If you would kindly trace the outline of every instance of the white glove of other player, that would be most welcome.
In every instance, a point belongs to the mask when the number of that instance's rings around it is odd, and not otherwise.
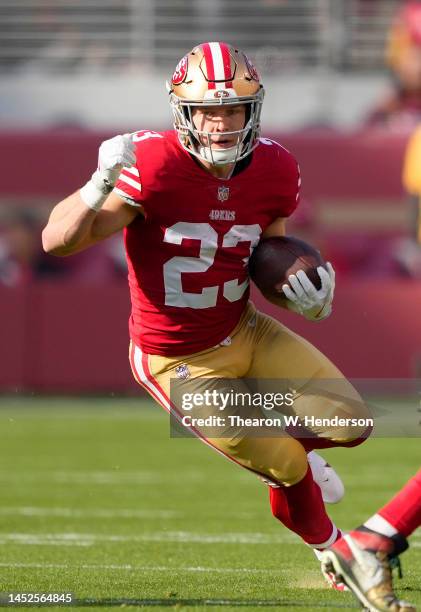
[[[119,135],[105,141],[100,145],[98,159],[98,169],[92,176],[90,181],[79,191],[82,199],[88,207],[96,211],[100,210],[108,195],[113,188],[120,174],[123,167],[131,167],[136,163],[136,159],[134,145],[131,134]]]
[[[310,280],[304,271],[299,271],[295,274],[288,277],[289,284],[284,284],[282,287],[283,292],[288,299],[287,305],[289,309],[302,315],[309,320],[320,320],[329,316],[332,310],[332,306],[335,284],[335,272],[329,261],[326,265],[327,270],[322,266],[318,266],[317,271],[321,280],[321,288],[318,290]]]

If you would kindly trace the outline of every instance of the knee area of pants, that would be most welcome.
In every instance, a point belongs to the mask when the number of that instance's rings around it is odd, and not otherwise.
[[[354,403],[350,406],[344,403],[342,410],[336,414],[341,418],[349,419],[350,423],[338,428],[337,432],[331,431],[332,435],[326,435],[333,442],[339,444],[350,443],[359,440],[362,442],[370,435],[372,427],[371,421],[372,417],[368,407],[363,401]]]
[[[307,471],[308,467],[307,455],[304,449],[300,443],[294,440],[294,444],[290,444],[291,448],[291,452],[286,454],[284,452],[279,458],[279,464],[277,460],[274,465],[270,468],[269,473],[270,477],[284,486],[291,486],[301,481],[304,477]]]
[[[372,430],[371,428],[366,428],[358,437],[352,436],[347,437],[349,438],[335,438],[337,439],[332,438],[333,443],[338,446],[350,447],[354,447],[358,446],[366,441],[370,437]]]
[[[343,415],[349,418],[360,419],[366,419],[371,418],[371,412],[364,400],[360,398],[359,400],[353,400],[349,402],[344,401],[342,404],[342,409]]]

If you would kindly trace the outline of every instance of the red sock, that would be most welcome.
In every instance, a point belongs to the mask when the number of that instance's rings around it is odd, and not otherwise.
[[[385,505],[378,513],[382,517],[398,530],[398,532],[406,537],[410,535],[417,527],[421,526],[421,470],[419,470],[414,477],[410,479],[407,483],[392,500]]]
[[[288,487],[270,488],[270,502],[273,515],[277,518],[287,527],[296,533],[307,543],[314,547],[323,546],[333,535],[336,540],[336,528],[328,516],[322,498],[320,487],[314,482],[311,470],[309,467],[306,474],[300,482]]]

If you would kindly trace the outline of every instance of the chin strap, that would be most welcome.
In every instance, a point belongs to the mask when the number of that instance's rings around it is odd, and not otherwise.
[[[210,150],[210,147],[200,146],[198,149],[199,156],[205,160],[213,164],[221,164],[235,163],[240,155],[240,148],[237,144],[235,147],[231,147],[223,150]]]

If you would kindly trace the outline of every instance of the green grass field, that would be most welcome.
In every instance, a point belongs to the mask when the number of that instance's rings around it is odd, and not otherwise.
[[[97,606],[103,608],[142,606],[155,608],[220,609],[276,607],[286,610],[324,611],[359,608],[350,594],[333,592],[325,585],[313,553],[270,515],[266,486],[194,439],[170,439],[168,417],[162,409],[144,400],[101,399],[1,398],[0,479],[1,483],[0,526],[0,592],[72,592],[78,601],[76,609]],[[420,467],[420,439],[371,440],[358,449],[336,449],[323,453],[344,478],[348,493],[340,505],[332,507],[331,516],[345,529],[359,524],[383,503]],[[404,578],[396,583],[401,596],[421,605],[421,533],[413,535],[411,549],[403,555]]]

